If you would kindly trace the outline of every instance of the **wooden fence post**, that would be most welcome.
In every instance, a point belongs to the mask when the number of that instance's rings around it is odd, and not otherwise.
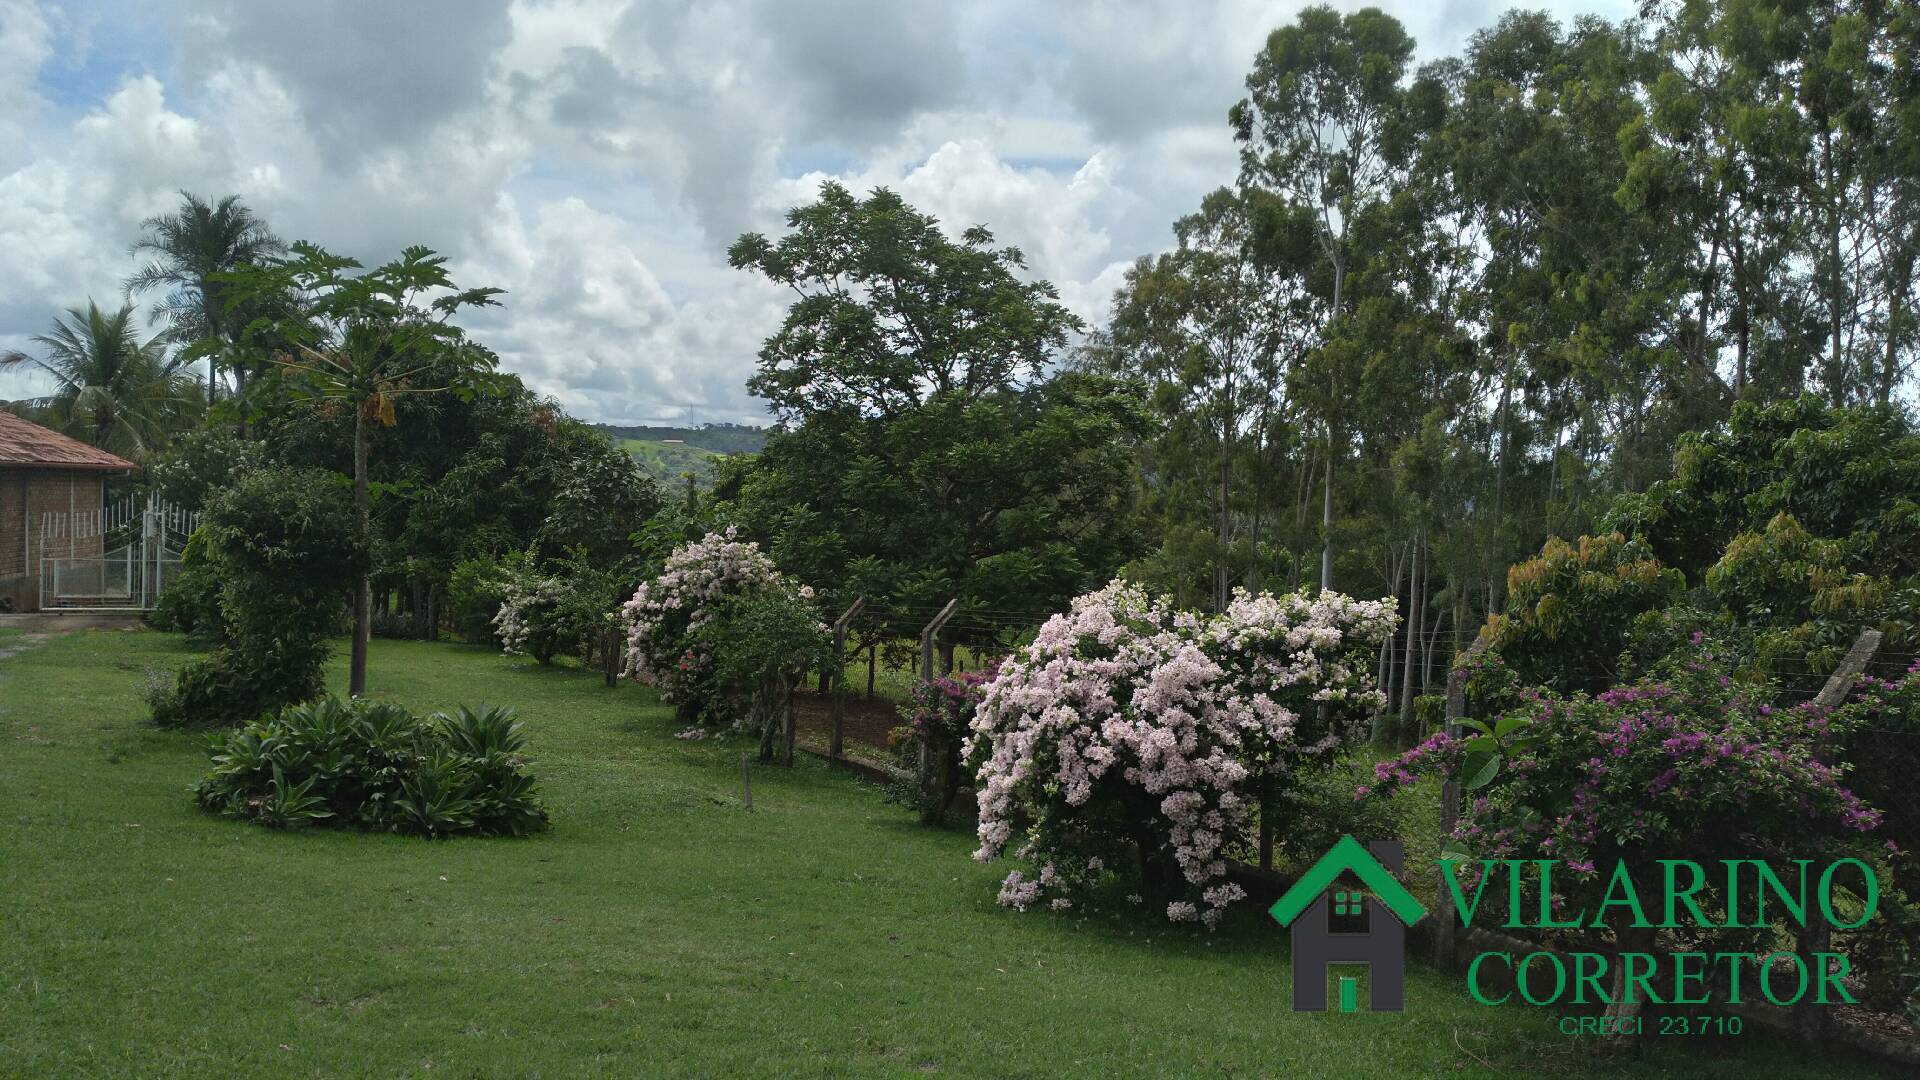
[[[925,627],[921,635],[921,660],[920,677],[923,682],[931,682],[934,677],[934,642],[937,635],[957,609],[958,598],[949,601]],[[932,765],[930,748],[927,739],[921,739],[919,749],[920,777],[927,777]]]
[[[1883,640],[1882,632],[1868,628],[1862,632],[1813,700],[1814,704],[1824,709],[1836,708],[1845,702],[1847,695],[1872,658]],[[1818,915],[1818,904],[1809,907],[1807,921],[1798,934],[1798,948],[1802,956],[1812,957],[1831,951],[1831,925]],[[1804,1037],[1818,1041],[1825,1035],[1829,1011],[1828,1007],[1804,999],[1793,1006],[1793,1023]]]
[[[1484,640],[1477,640],[1460,657],[1449,672],[1446,697],[1444,729],[1451,738],[1458,738],[1464,728],[1462,721],[1465,717],[1467,665],[1481,654],[1486,647]],[[1443,846],[1454,830],[1458,821],[1461,792],[1457,781],[1448,778],[1441,787],[1440,830]],[[1443,967],[1451,967],[1454,961],[1456,928],[1450,915],[1443,910],[1439,915],[1434,937],[1436,963]],[[1447,893],[1444,869],[1437,868],[1436,896],[1445,897]]]
[[[845,672],[845,645],[848,626],[864,607],[864,597],[858,597],[833,624],[833,649],[830,756],[838,759],[843,753],[846,709]]]
[[[957,608],[958,602],[957,598],[949,601],[933,619],[924,628],[921,635],[921,680],[931,682],[934,677],[934,641],[936,636],[953,615]]]

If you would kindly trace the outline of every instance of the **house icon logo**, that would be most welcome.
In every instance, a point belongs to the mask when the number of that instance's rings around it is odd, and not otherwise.
[[[1426,915],[1426,909],[1395,877],[1403,870],[1404,854],[1400,841],[1374,841],[1365,849],[1351,836],[1343,836],[1269,909],[1273,917],[1291,932],[1293,1011],[1326,1011],[1328,966],[1335,964],[1365,964],[1370,980],[1369,1010],[1399,1012],[1404,1008],[1405,930]],[[1358,1012],[1358,979],[1344,975],[1340,979],[1340,1012]],[[1357,877],[1367,892],[1336,885],[1343,873]]]

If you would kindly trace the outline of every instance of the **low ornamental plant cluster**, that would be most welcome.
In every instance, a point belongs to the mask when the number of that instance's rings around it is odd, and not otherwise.
[[[1889,851],[1870,837],[1883,816],[1848,787],[1846,765],[1831,752],[1853,713],[1808,703],[1776,708],[1772,686],[1735,680],[1697,633],[1691,647],[1674,654],[1642,682],[1593,695],[1521,690],[1521,705],[1492,721],[1470,721],[1470,736],[1435,735],[1397,759],[1377,765],[1375,783],[1358,788],[1356,798],[1375,798],[1403,791],[1423,774],[1458,777],[1466,798],[1448,845],[1463,859],[1557,859],[1555,910],[1581,911],[1605,896],[1611,869],[1619,863],[1652,865],[1656,859],[1763,859],[1784,862],[1843,854],[1883,858]],[[1720,901],[1709,888],[1700,895],[1707,906]],[[1462,881],[1475,881],[1475,865],[1462,869]]]
[[[1215,924],[1245,890],[1227,880],[1228,847],[1246,837],[1262,799],[1276,795],[1298,771],[1324,765],[1382,697],[1369,678],[1377,646],[1398,622],[1393,600],[1361,601],[1326,591],[1316,596],[1237,593],[1225,612],[1209,617],[1178,611],[1136,585],[1117,580],[1047,621],[1031,645],[1013,654],[987,686],[963,752],[975,767],[979,788],[979,859],[988,861],[1013,846],[1017,857],[1039,864],[1033,877],[1016,869],[1003,882],[999,900],[1018,909],[1042,903],[1060,911],[1107,876],[1137,865],[1145,900],[1174,920]]]
[[[394,703],[325,698],[292,707],[210,739],[213,767],[195,788],[204,809],[278,828],[329,826],[434,837],[459,834],[522,835],[545,829],[549,817],[536,795],[534,779],[524,772],[524,735],[512,709],[500,707],[461,708],[423,718]]]
[[[664,701],[679,706],[684,722],[696,721],[718,698],[715,655],[699,639],[726,602],[759,594],[786,593],[803,600],[811,600],[812,590],[785,577],[755,543],[737,540],[737,530],[731,527],[676,548],[666,559],[662,573],[641,585],[620,610],[626,630],[625,674],[658,689]]]

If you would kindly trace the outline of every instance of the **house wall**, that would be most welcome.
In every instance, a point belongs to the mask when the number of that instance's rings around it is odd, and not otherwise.
[[[39,567],[41,553],[41,514],[95,511],[102,506],[106,476],[98,471],[8,469],[0,470],[0,598],[11,598],[15,611],[39,610]],[[75,555],[100,554],[100,537],[77,541]],[[65,541],[61,542],[61,553],[66,553]]]

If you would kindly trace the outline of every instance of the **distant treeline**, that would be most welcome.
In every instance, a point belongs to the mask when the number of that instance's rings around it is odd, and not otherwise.
[[[756,426],[720,423],[691,427],[593,425],[615,440],[634,440],[655,441],[679,440],[690,446],[724,454],[758,452],[763,448],[767,437],[766,429]]]

